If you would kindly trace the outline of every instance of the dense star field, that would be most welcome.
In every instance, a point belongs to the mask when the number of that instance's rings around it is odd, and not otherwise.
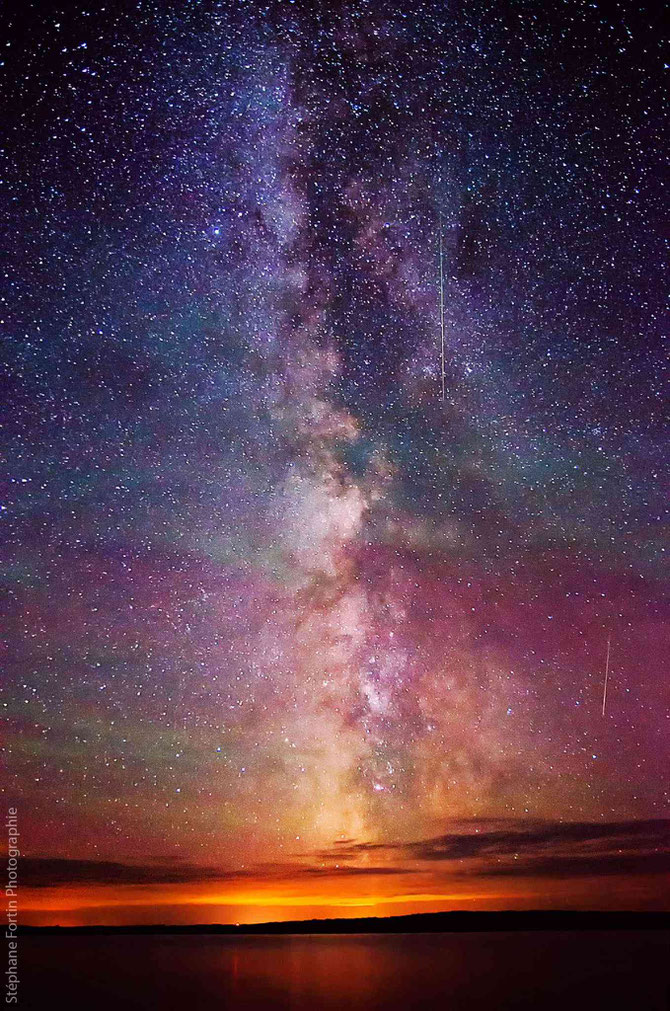
[[[668,778],[670,704],[663,560],[667,522],[661,298],[664,286],[660,12],[628,3],[352,3],[328,10],[303,3],[145,3],[30,5],[4,15],[3,274],[6,648],[10,800],[19,806],[26,902],[35,922],[148,918],[255,919],[370,905],[380,911],[516,905],[646,906],[669,903],[656,875],[669,868]],[[444,287],[445,396],[441,394],[439,283],[441,228]]]

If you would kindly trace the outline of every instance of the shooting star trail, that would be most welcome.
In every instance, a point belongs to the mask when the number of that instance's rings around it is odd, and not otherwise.
[[[609,674],[611,640],[611,636],[608,636],[607,647],[605,673],[603,690],[602,709],[602,715],[604,718],[606,710],[607,693]]]
[[[441,345],[441,398],[444,403],[445,400],[445,335],[444,312],[444,282],[443,259],[443,239],[442,216],[440,213],[439,220],[439,266],[440,288],[440,323]]]

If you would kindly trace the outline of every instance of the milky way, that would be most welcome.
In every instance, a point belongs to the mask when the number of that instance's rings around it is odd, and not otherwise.
[[[1,193],[7,266],[3,272],[6,477],[4,501],[10,796],[20,798],[24,847],[34,858],[88,861],[178,860],[230,874],[295,860],[358,863],[373,845],[386,863],[435,855],[422,841],[442,838],[449,824],[527,833],[542,850],[544,824],[651,824],[668,813],[667,600],[663,594],[665,360],[661,348],[662,240],[660,33],[653,14],[623,5],[375,5],[359,1],[325,15],[304,4],[147,3],[131,8],[27,8],[11,23],[3,56],[8,119]],[[439,220],[444,250],[446,395],[440,399]],[[607,637],[612,643],[607,710],[600,712]]]

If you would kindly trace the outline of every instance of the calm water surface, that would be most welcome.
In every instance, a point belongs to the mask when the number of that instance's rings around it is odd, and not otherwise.
[[[144,1008],[162,1011],[213,1009],[256,1011],[274,1009],[360,1011],[438,1008],[447,1011],[520,1008],[598,1011],[629,1008],[633,1011],[668,1011],[670,935],[662,932],[570,932],[381,935],[244,937],[198,936],[25,937],[21,939],[21,1008],[47,1010],[57,1006],[94,1011]]]

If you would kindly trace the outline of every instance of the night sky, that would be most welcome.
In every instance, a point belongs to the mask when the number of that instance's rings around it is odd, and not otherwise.
[[[668,904],[670,732],[665,556],[667,363],[662,344],[664,272],[661,16],[651,4],[558,3],[162,3],[10,4],[2,40],[2,175],[3,478],[7,798],[19,807],[27,917],[36,922],[275,919],[295,915],[550,905],[625,908]],[[444,279],[445,397],[440,394],[439,229]],[[605,714],[602,709],[608,638],[611,644]]]

